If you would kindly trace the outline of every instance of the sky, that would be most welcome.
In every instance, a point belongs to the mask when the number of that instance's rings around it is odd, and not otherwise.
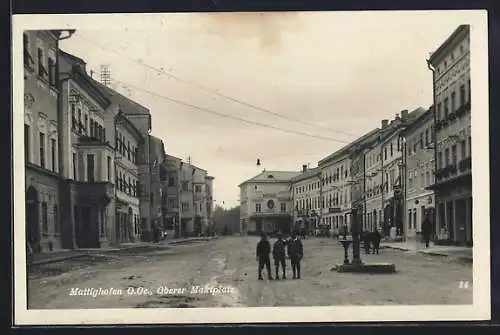
[[[192,163],[208,171],[214,178],[214,202],[226,209],[239,204],[239,184],[265,170],[300,170],[302,165],[316,166],[318,161],[365,133],[379,126],[382,119],[392,119],[403,109],[428,108],[432,103],[432,74],[426,66],[426,58],[461,24],[467,23],[468,12],[442,11],[438,12],[313,12],[160,14],[145,20],[125,20],[122,25],[106,25],[105,20],[97,20],[99,29],[78,29],[71,39],[60,42],[61,49],[85,60],[97,80],[103,64],[109,67],[113,88],[150,109],[152,116],[152,134],[164,140],[166,153],[183,159],[191,156]],[[263,165],[256,166],[257,157]]]

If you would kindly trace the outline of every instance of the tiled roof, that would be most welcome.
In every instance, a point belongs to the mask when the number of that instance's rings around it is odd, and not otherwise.
[[[134,115],[139,114],[150,115],[149,109],[126,97],[112,89],[95,80],[94,81],[108,96],[111,101],[116,104],[120,106],[122,111],[126,115]]]
[[[294,177],[302,173],[298,171],[263,171],[258,175],[245,181],[238,186],[240,186],[246,183],[253,182],[271,183],[288,182]]]
[[[303,172],[296,176],[291,179],[292,182],[296,182],[307,179],[319,173],[322,170],[318,167],[316,167],[314,168],[308,169],[304,172]]]

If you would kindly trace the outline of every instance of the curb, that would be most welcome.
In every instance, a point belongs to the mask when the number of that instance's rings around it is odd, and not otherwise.
[[[465,256],[461,256],[455,257],[455,256],[444,253],[429,251],[420,250],[416,250],[417,253],[424,255],[443,257],[453,258],[463,262],[473,263],[473,257]],[[390,249],[404,251],[410,251],[410,249],[402,247],[393,246],[389,246],[385,245],[386,246],[380,246],[382,250],[383,249]]]
[[[75,255],[59,257],[55,258],[51,258],[43,260],[28,262],[27,261],[27,266],[29,267],[34,266],[43,265],[60,262],[67,260],[78,258],[80,258],[88,255],[89,254],[82,253],[80,254],[75,254]]]

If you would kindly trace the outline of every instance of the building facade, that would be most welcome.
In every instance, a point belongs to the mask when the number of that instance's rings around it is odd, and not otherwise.
[[[271,233],[277,232],[288,233],[292,230],[293,223],[292,219],[293,211],[293,206],[291,190],[291,179],[299,175],[301,172],[279,171],[265,171],[239,185],[240,191],[240,212],[241,228],[240,230],[242,234],[258,234],[262,232]]]
[[[433,141],[434,111],[432,107],[416,119],[414,123],[402,132],[405,144],[404,147],[404,161],[406,182],[403,190],[406,203],[404,213],[406,213],[404,220],[404,235],[406,241],[410,241],[421,240],[422,228],[422,223],[425,217],[434,217],[435,201],[433,191],[427,188],[434,183],[434,145]],[[434,234],[436,233],[435,227],[433,228]]]
[[[346,226],[349,230],[350,224],[351,212],[350,191],[350,158],[347,149],[348,145],[329,156],[319,161],[318,165],[321,170],[322,178],[323,211],[322,216],[322,223],[330,227],[329,229],[334,233],[338,232],[340,228]]]
[[[472,245],[473,226],[472,221],[471,126],[470,42],[470,25],[461,25],[452,34],[431,56],[427,63],[433,72],[434,104],[436,108],[435,118],[436,166],[436,176],[435,184],[431,186],[436,196],[436,218],[438,234],[438,239],[445,240],[458,244]]]
[[[307,168],[307,165],[303,165],[301,174],[291,179],[291,186],[293,205],[293,216],[294,228],[303,228],[308,232],[318,229],[319,225],[322,221],[322,209],[321,205],[322,193],[321,171],[318,167],[310,169]]]
[[[162,167],[166,157],[165,147],[163,141],[159,138],[149,135],[150,149],[150,155],[152,162],[150,173],[150,210],[152,223],[152,227],[157,229],[164,230],[164,219],[162,205],[163,199],[164,175]]]
[[[47,30],[43,31],[24,31],[23,36],[24,71],[24,107],[25,181],[26,231],[27,249],[34,252],[41,252],[63,248],[61,209],[60,204],[60,153],[61,127],[58,115],[58,105],[60,97],[59,87],[58,60],[59,41],[64,38],[70,37],[74,31],[67,32]]]
[[[114,191],[116,174],[115,163],[114,133],[114,120],[117,114],[118,110],[87,74],[85,62],[79,58],[64,52],[59,51],[59,69],[60,83],[59,87],[61,94],[59,109],[59,118],[61,126],[61,183],[60,194],[62,201],[61,215],[63,219],[63,234],[64,248],[93,248],[106,247],[113,241],[115,213],[116,204]]]
[[[169,234],[173,234],[173,236],[180,236],[180,231],[181,213],[180,209],[181,175],[182,161],[181,159],[170,155],[166,155],[166,158],[161,167],[164,171],[163,184],[162,205],[162,209],[164,220],[164,224],[165,228]]]
[[[153,168],[154,160],[150,158],[150,143],[149,134],[151,130],[151,115],[149,109],[124,96],[107,86],[95,81],[95,82],[106,94],[109,99],[114,104],[118,106],[121,113],[126,120],[126,123],[130,125],[134,130],[134,138],[137,133],[142,137],[137,140],[135,145],[132,145],[133,139],[129,136],[119,137],[120,141],[124,141],[125,149],[125,153],[135,151],[133,164],[137,167],[138,180],[138,184],[136,193],[139,200],[139,222],[138,229],[141,241],[152,241],[153,236],[152,229],[153,218],[156,218],[156,214],[151,213],[151,169]],[[131,146],[129,151],[128,144],[131,141]],[[128,208],[127,213],[129,214]]]
[[[214,206],[213,191],[214,181],[215,177],[207,175],[205,179],[205,194],[206,204],[205,202],[206,210],[206,214],[207,226],[210,232],[216,231],[215,230],[215,224],[213,220],[213,212]]]

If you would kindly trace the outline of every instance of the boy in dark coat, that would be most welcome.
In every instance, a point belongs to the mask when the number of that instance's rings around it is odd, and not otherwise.
[[[278,240],[274,243],[273,250],[273,256],[275,264],[275,278],[279,280],[279,268],[281,264],[282,272],[282,279],[286,279],[285,262],[286,254],[286,242],[282,239],[282,235],[278,233]]]
[[[288,243],[287,253],[291,261],[291,265],[293,274],[293,279],[301,279],[300,272],[300,263],[303,256],[303,246],[301,240],[297,238],[296,233],[292,233],[290,241]]]
[[[370,234],[368,231],[364,231],[362,234],[361,240],[362,240],[365,251],[365,254],[370,254],[371,245]]]
[[[261,233],[261,239],[258,243],[256,249],[256,255],[258,263],[258,279],[263,281],[262,272],[263,268],[266,267],[267,272],[269,280],[273,280],[271,273],[270,260],[271,246],[269,242],[265,233]]]
[[[425,247],[428,248],[430,243],[430,239],[432,231],[432,224],[430,220],[428,213],[425,217],[423,222],[422,223],[422,233],[425,244]]]

